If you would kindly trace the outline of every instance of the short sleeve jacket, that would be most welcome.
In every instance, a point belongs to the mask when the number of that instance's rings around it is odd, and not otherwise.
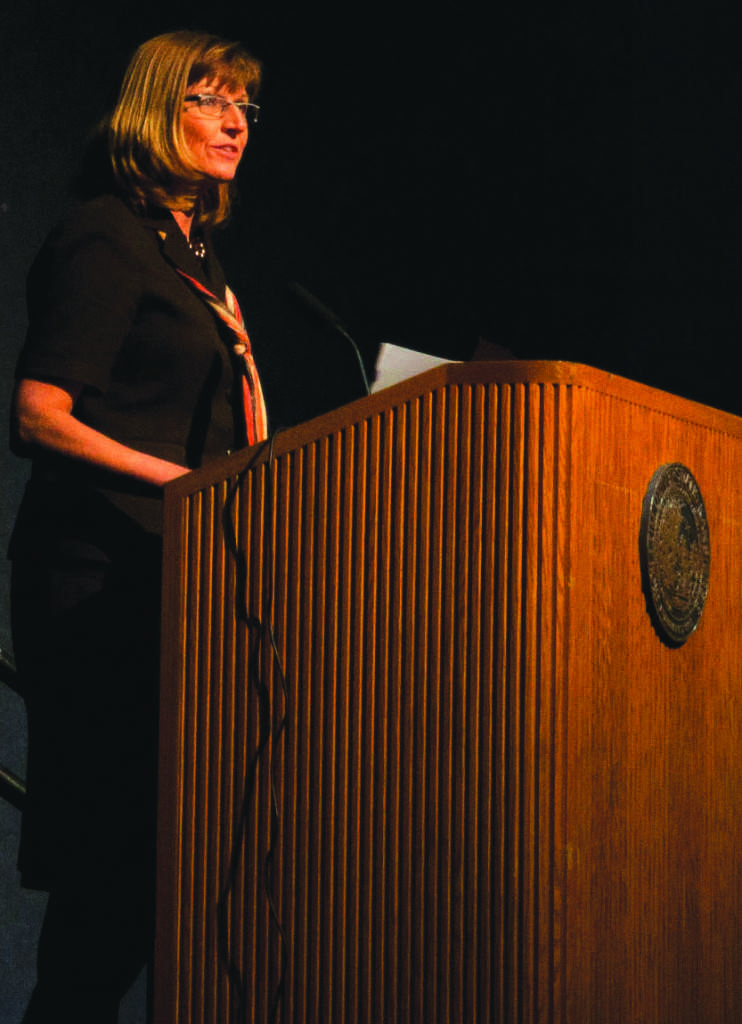
[[[232,401],[235,368],[229,333],[180,271],[199,280],[222,298],[225,286],[222,271],[211,253],[202,261],[190,251],[184,236],[169,211],[150,211],[143,217],[118,198],[105,195],[80,206],[51,233],[31,269],[28,287],[29,328],[15,376],[83,385],[74,413],[81,421],[128,446],[193,469],[235,447],[238,428]],[[77,463],[46,456],[36,459],[34,476],[97,489],[150,530],[159,514],[143,487],[137,501],[137,486]]]

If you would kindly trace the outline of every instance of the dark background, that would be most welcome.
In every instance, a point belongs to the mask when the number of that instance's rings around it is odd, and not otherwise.
[[[296,280],[341,316],[372,366],[377,344],[384,339],[453,358],[467,358],[481,336],[521,357],[578,360],[738,413],[742,412],[736,377],[742,309],[740,297],[740,66],[732,5],[679,2],[635,10],[556,11],[512,5],[471,13],[464,7],[435,16],[422,7],[329,10],[256,5],[145,3],[136,0],[125,7],[16,3],[0,16],[0,230],[1,461],[0,540],[4,550],[27,467],[7,453],[7,419],[13,367],[25,330],[24,285],[28,265],[45,235],[72,200],[69,185],[89,131],[111,103],[131,51],[142,39],[179,26],[200,28],[243,40],[266,64],[261,123],[252,135],[240,177],[240,201],[219,246],[231,285],[241,300],[265,382],[274,422],[297,422],[358,394],[359,378],[347,345],[291,302],[286,282]],[[0,1024],[16,1022],[32,981],[32,956],[43,898],[19,891],[14,866],[19,814],[3,804],[0,817]],[[25,738],[21,701],[5,690],[0,695],[0,760],[22,775]],[[0,563],[0,647],[10,650],[6,563]],[[141,1000],[133,998],[126,1021],[141,1019]]]

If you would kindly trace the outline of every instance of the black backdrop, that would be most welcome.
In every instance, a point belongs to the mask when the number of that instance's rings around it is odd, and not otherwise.
[[[296,280],[340,315],[372,364],[377,343],[388,340],[455,358],[467,358],[480,335],[524,358],[575,359],[733,411],[742,412],[735,373],[742,313],[739,291],[740,74],[732,4],[690,2],[574,12],[509,5],[448,8],[437,14],[412,6],[330,9],[304,6],[210,3],[47,4],[17,1],[0,14],[0,241],[1,423],[6,423],[12,369],[24,332],[23,287],[29,262],[50,227],[70,201],[69,184],[88,131],[109,106],[129,54],[140,40],[173,27],[196,27],[243,39],[265,63],[262,122],[253,134],[240,177],[240,202],[219,246],[231,284],[243,303],[276,422],[294,422],[357,394],[360,380],[346,345],[288,299],[287,282]],[[12,1021],[28,987],[38,905],[18,895],[14,871],[16,812],[0,809],[0,1024]],[[1,694],[0,760],[22,772],[24,737],[22,709],[15,696]],[[0,541],[5,546],[27,467],[7,454],[3,427]],[[6,565],[0,577],[0,645],[9,648]]]
[[[730,409],[739,405],[724,356],[738,329],[736,188],[739,175],[738,75],[732,25],[722,9],[683,2],[668,12],[602,11],[570,16],[548,11],[418,14],[403,8],[329,14],[320,8],[247,5],[241,13],[216,0],[203,15],[204,4],[157,5],[157,14],[138,2],[112,17],[103,10],[76,17],[69,5],[37,16],[20,4],[7,14],[3,41],[14,102],[2,104],[4,155],[3,240],[10,258],[1,272],[14,297],[3,348],[16,351],[24,328],[19,297],[27,261],[67,200],[67,185],[87,131],[110,102],[130,51],[139,40],[174,25],[196,25],[245,40],[266,63],[262,124],[254,132],[240,179],[241,201],[219,247],[251,326],[277,421],[294,421],[347,398],[354,388],[342,344],[287,300],[286,282],[296,279],[342,316],[372,363],[376,343],[389,339],[454,357],[467,357],[480,334],[522,356],[579,359]]]

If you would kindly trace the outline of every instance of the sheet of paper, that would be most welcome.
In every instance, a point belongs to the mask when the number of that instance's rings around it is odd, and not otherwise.
[[[383,343],[380,348],[375,367],[375,379],[371,387],[371,392],[376,392],[442,364],[453,361],[388,343]]]

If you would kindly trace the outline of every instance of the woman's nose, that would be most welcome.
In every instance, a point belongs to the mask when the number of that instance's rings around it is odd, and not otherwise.
[[[232,130],[247,131],[247,119],[243,112],[234,104],[230,104],[225,110],[222,119],[223,126]]]

